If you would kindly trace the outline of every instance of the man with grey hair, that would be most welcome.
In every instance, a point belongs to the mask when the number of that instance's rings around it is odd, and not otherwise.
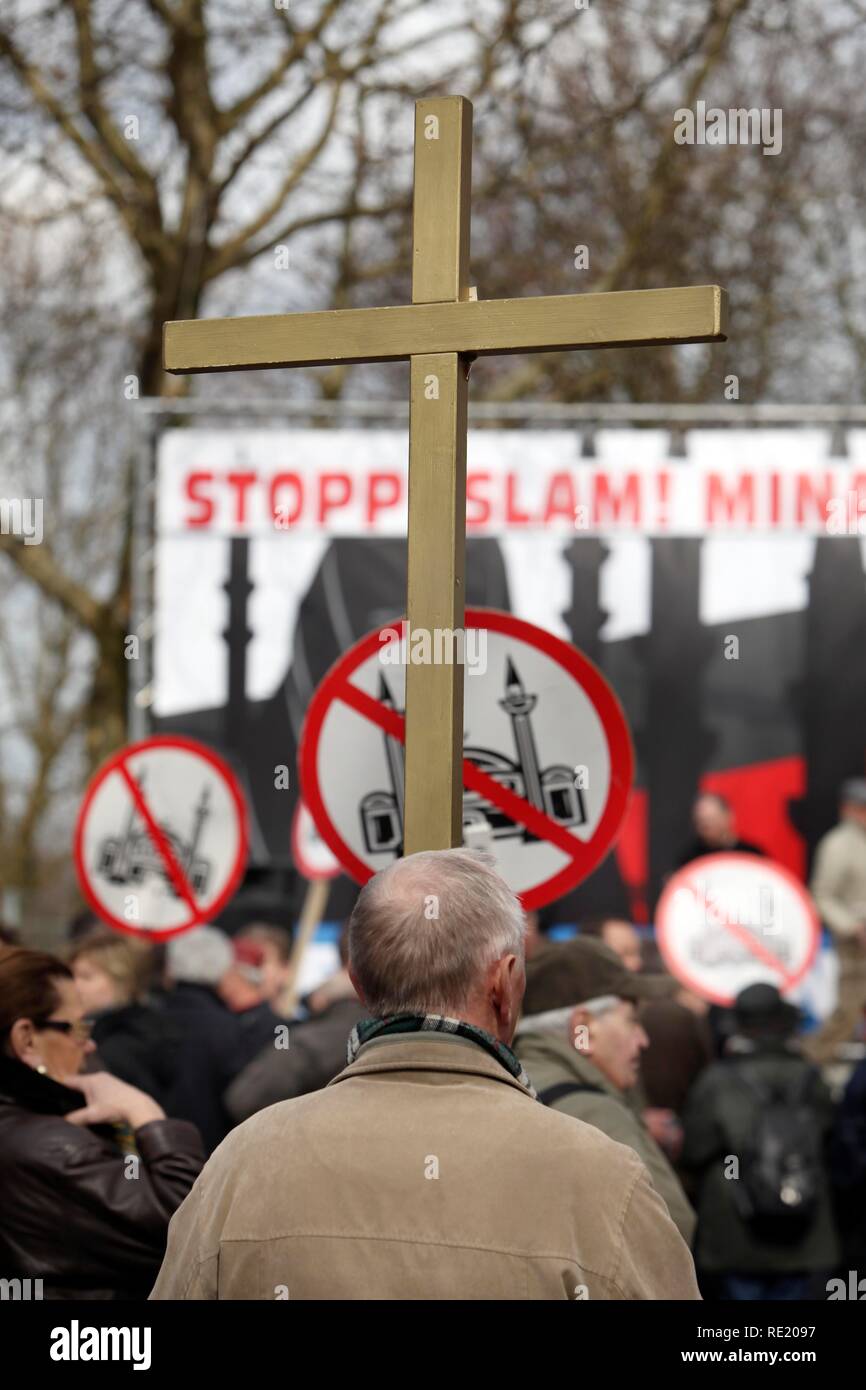
[[[234,964],[231,938],[214,926],[204,925],[169,939],[166,950],[166,971],[170,985],[163,1002],[166,1035],[173,1042],[176,1068],[169,1091],[167,1111],[198,1126],[206,1154],[219,1144],[232,1125],[222,1097],[241,1065],[238,1021],[220,997],[217,986]]]
[[[698,1299],[691,1255],[636,1155],[589,1126],[541,1105],[511,1046],[525,985],[522,909],[485,854],[456,849],[412,855],[395,863],[363,887],[350,922],[349,968],[356,990],[371,1016],[349,1039],[349,1064],[324,1090],[269,1107],[233,1131],[210,1161],[171,1224],[165,1260],[152,1299]]]

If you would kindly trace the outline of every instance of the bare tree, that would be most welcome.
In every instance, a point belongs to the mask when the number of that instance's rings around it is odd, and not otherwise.
[[[388,155],[394,112],[399,105],[403,126],[411,117],[410,91],[456,84],[481,95],[508,63],[513,67],[532,50],[531,24],[559,8],[546,0],[485,0],[474,8],[445,1],[433,16],[421,0],[334,0],[240,7],[222,0],[66,0],[57,6],[13,0],[0,19],[0,55],[5,72],[0,101],[5,110],[7,197],[2,216],[43,235],[51,225],[73,235],[75,213],[97,214],[105,229],[102,253],[124,291],[85,318],[98,346],[103,384],[113,376],[115,409],[123,403],[123,382],[133,381],[133,393],[157,395],[185,389],[184,383],[164,377],[161,364],[162,323],[195,316],[219,282],[235,279],[274,248],[291,253],[301,237],[316,237],[319,259],[327,264],[315,287],[322,302],[346,303],[391,261],[388,218],[407,218],[411,180],[389,169]],[[115,558],[112,585],[97,596],[86,574],[71,574],[51,544],[27,548],[13,534],[0,538],[3,549],[19,571],[90,634],[94,648],[93,677],[85,714],[88,760],[95,764],[123,739],[126,681],[123,641],[129,618],[131,511],[127,486],[106,545]],[[309,279],[297,273],[286,287],[269,287],[272,307],[293,307],[292,295],[308,293]],[[365,223],[380,228],[379,250],[358,256],[350,232]],[[35,170],[40,178],[35,213],[22,204]],[[96,371],[80,376],[77,391],[94,392]],[[342,382],[340,374],[323,377],[322,389],[333,394]],[[56,343],[63,342],[58,315],[47,327]],[[113,465],[122,473],[129,463],[114,451]]]
[[[35,546],[14,534],[0,534],[6,614],[2,738],[24,752],[0,791],[5,877],[30,882],[38,828],[57,778],[92,769],[125,738],[132,517],[131,465],[136,439],[130,399],[184,391],[186,383],[162,374],[162,324],[224,304],[289,310],[300,305],[356,302],[407,262],[408,244],[396,252],[410,212],[411,97],[419,92],[461,89],[478,98],[518,73],[556,28],[573,19],[555,0],[444,0],[433,8],[419,0],[297,0],[242,6],[221,0],[8,0],[0,17],[0,239],[3,248],[5,331],[0,343],[0,379],[9,429],[2,471],[4,495],[39,497],[45,508],[45,537]],[[334,396],[342,389],[343,372],[318,374],[319,390]],[[28,623],[31,641],[21,642],[21,617]]]
[[[486,248],[484,296],[501,294],[509,282],[537,292],[626,289],[716,281],[730,292],[732,333],[725,348],[674,348],[649,354],[628,350],[478,363],[476,389],[501,400],[533,396],[570,400],[722,401],[725,376],[737,374],[741,400],[859,400],[865,385],[857,338],[864,326],[860,245],[866,210],[866,180],[860,155],[866,133],[866,104],[859,75],[866,55],[866,26],[856,6],[721,0],[682,6],[663,0],[646,0],[637,6],[598,6],[586,44],[578,46],[579,29],[559,39],[551,64],[516,94],[512,136],[500,155],[503,179],[513,180],[508,198],[480,208]],[[708,107],[780,110],[784,137],[779,155],[765,155],[759,145],[683,145],[675,143],[676,111],[694,109],[700,100]],[[575,269],[575,246],[587,246],[589,267]]]

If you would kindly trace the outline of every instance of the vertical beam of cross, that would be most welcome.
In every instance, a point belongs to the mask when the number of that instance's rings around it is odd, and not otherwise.
[[[410,415],[408,553],[408,631],[423,630],[430,634],[431,650],[435,631],[458,632],[464,627],[464,592],[468,362],[457,353],[414,354],[410,360]],[[412,303],[416,304],[468,300],[472,125],[472,106],[464,97],[417,102],[415,117]],[[463,665],[455,661],[416,665],[407,659],[404,854],[462,844]]]

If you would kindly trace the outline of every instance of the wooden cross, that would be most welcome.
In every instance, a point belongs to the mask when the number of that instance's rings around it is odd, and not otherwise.
[[[172,374],[403,360],[410,361],[408,600],[409,631],[458,632],[464,623],[465,498],[468,368],[475,356],[569,349],[725,341],[726,293],[712,286],[479,301],[469,283],[472,105],[463,97],[417,101],[415,114],[412,305],[168,323],[164,325],[164,366]],[[406,729],[404,853],[462,844],[463,667],[455,662],[426,665],[406,665]]]

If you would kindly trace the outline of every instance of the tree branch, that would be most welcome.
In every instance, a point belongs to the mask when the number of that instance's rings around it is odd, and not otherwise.
[[[38,69],[28,61],[14,43],[6,31],[0,29],[0,55],[7,58],[41,110],[47,114],[77,148],[103,183],[104,190],[119,209],[123,205],[125,195],[123,188],[116,181],[110,169],[106,166],[99,148],[85,138],[70,115],[63,107],[47,85]]]
[[[147,189],[148,201],[158,209],[159,204],[155,182],[146,166],[139,160],[130,144],[113,125],[101,100],[100,93],[103,75],[98,66],[91,22],[91,0],[67,0],[73,12],[76,32],[76,45],[79,68],[79,87],[82,111],[97,132],[105,149],[121,165],[137,184]]]
[[[642,209],[637,219],[633,223],[620,255],[597,287],[601,292],[621,287],[626,275],[645,246],[647,236],[662,213],[667,196],[674,181],[675,162],[680,152],[674,138],[673,126],[659,152],[649,179]],[[712,71],[723,57],[734,19],[748,8],[752,0],[732,0],[725,6],[722,0],[716,0],[714,20],[707,30],[708,46],[704,59],[688,84],[682,106],[692,107]]]
[[[72,616],[79,624],[94,634],[98,634],[105,624],[105,606],[60,570],[46,541],[36,545],[28,545],[18,536],[0,533],[0,554],[6,554],[22,575],[36,585],[44,594]]]
[[[207,282],[228,268],[234,269],[249,263],[272,246],[288,240],[299,232],[320,226],[352,219],[371,218],[376,219],[394,213],[406,213],[411,205],[411,194],[378,207],[363,207],[353,200],[342,207],[296,219],[284,225],[280,230],[259,246],[246,248],[231,261],[229,266],[221,265],[215,272],[206,271],[204,278]]]
[[[317,91],[316,83],[311,83],[287,108],[281,111],[265,124],[258,132],[251,136],[233,161],[227,173],[215,187],[215,195],[220,198],[257,148],[259,148],[282,123],[292,118]]]
[[[339,81],[335,85],[329,110],[323,127],[318,137],[296,160],[270,200],[256,217],[237,235],[214,249],[205,265],[203,279],[208,280],[213,279],[227,269],[244,262],[240,258],[251,240],[271,222],[281,209],[289,193],[296,185],[321,152],[332,132],[338,108],[342,85]],[[280,239],[276,237],[259,250],[265,249]]]

